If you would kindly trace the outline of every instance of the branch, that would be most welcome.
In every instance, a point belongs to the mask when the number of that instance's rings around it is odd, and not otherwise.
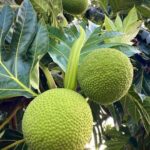
[[[23,139],[21,140],[19,140],[9,145],[4,148],[0,149],[3,150],[10,150],[10,148],[12,148],[20,144],[25,142],[25,140]]]
[[[16,114],[18,111],[19,110],[23,107],[22,106],[21,104],[17,105],[16,107],[11,114],[0,126],[0,131],[7,125]]]

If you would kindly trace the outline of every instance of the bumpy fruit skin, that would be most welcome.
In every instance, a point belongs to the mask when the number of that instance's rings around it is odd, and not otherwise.
[[[92,52],[84,59],[82,64],[80,66],[78,72],[78,80],[82,90],[84,91],[87,96],[91,98],[91,100],[92,100],[100,104],[104,104],[105,105],[110,104],[118,100],[124,96],[128,91],[132,83],[133,77],[133,67],[129,59],[126,55],[119,51],[115,49],[108,49],[103,48],[105,49],[99,49]]]
[[[64,10],[65,10],[69,13],[75,15],[79,15],[85,12],[88,7],[88,0],[62,0],[62,2]]]
[[[91,111],[89,106],[86,101],[82,96],[75,92],[67,89],[54,89],[45,92],[37,97],[30,103],[25,112],[22,125],[24,137],[31,150],[83,150],[86,143],[89,142],[92,132],[92,120],[93,122]]]

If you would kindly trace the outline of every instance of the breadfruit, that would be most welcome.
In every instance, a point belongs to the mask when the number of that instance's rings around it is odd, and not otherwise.
[[[92,121],[93,121],[90,107],[84,98],[79,94],[73,91],[66,89],[52,89],[54,90],[49,90],[43,93],[37,97],[30,103],[25,112],[22,123],[23,132],[26,142],[31,150],[83,150],[86,143],[89,142],[92,132]]]
[[[81,88],[88,97],[92,100],[100,104],[104,104],[105,105],[110,104],[120,99],[127,94],[128,91],[132,83],[133,77],[133,67],[131,63],[129,58],[124,54],[116,49],[105,48],[103,49],[99,49],[94,51],[89,54],[88,54],[79,67],[78,72],[78,80]]]
[[[71,14],[75,15],[79,15],[85,12],[88,7],[88,0],[62,0],[62,2],[64,10]]]

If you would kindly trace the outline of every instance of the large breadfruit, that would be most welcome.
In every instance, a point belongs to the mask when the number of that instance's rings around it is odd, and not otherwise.
[[[22,125],[24,137],[31,150],[83,150],[86,143],[88,143],[90,139],[92,132],[92,117],[90,108],[86,101],[82,96],[75,92],[70,90],[64,89],[54,89],[45,92],[37,97],[30,103],[25,112]]]
[[[130,61],[130,60],[126,55],[119,51],[115,49],[110,49],[106,48],[108,49],[99,49],[92,52],[83,60],[83,62],[80,66],[78,72],[78,80],[81,87],[81,88],[90,99],[98,103],[103,104],[110,104],[118,100],[124,96],[128,91],[132,83],[133,75],[133,67]]]

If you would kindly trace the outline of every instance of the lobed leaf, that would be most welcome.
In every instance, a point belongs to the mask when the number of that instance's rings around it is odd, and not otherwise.
[[[137,123],[141,120],[142,120],[144,126],[147,133],[150,133],[150,117],[149,110],[148,112],[146,108],[145,110],[145,105],[144,103],[146,102],[142,102],[142,101],[138,94],[132,89],[131,89],[127,95],[123,98],[124,102],[124,108],[126,108],[129,114]],[[148,107],[149,109],[149,106]]]
[[[49,47],[49,54],[55,63],[59,65],[63,71],[66,71],[66,67],[68,62],[70,50],[74,42],[78,37],[79,36],[79,32],[76,27],[77,26],[72,26],[69,28],[67,28],[63,31],[53,27],[49,27],[49,35],[51,39],[51,41]],[[108,47],[108,48],[112,47],[123,51],[123,52],[129,56],[131,56],[134,54],[140,52],[134,47],[130,47],[129,45],[120,43],[108,43],[110,44],[103,42],[107,39],[110,39],[115,37],[118,36],[122,35],[121,33],[112,31],[110,32],[102,32],[100,27],[98,26],[94,26],[93,24],[89,24],[91,25],[84,27],[86,34],[86,40],[80,54],[80,60],[79,64],[82,63],[83,59],[91,52],[96,49]]]
[[[33,73],[32,71],[35,67],[41,57],[46,53],[48,48],[49,42],[48,34],[46,26],[41,22],[37,23],[37,16],[29,0],[24,0],[24,1],[18,11],[16,19],[13,25],[13,28],[10,28],[12,24],[13,18],[12,12],[11,8],[7,7],[4,7],[1,13],[0,24],[0,39],[1,43],[0,48],[0,99],[4,99],[12,97],[22,96],[31,97],[37,96],[37,95],[32,89],[32,87],[38,89],[38,79],[34,80],[30,77],[33,77]],[[9,43],[5,44],[4,41],[6,37],[9,30],[10,29],[12,30],[10,36]]]

